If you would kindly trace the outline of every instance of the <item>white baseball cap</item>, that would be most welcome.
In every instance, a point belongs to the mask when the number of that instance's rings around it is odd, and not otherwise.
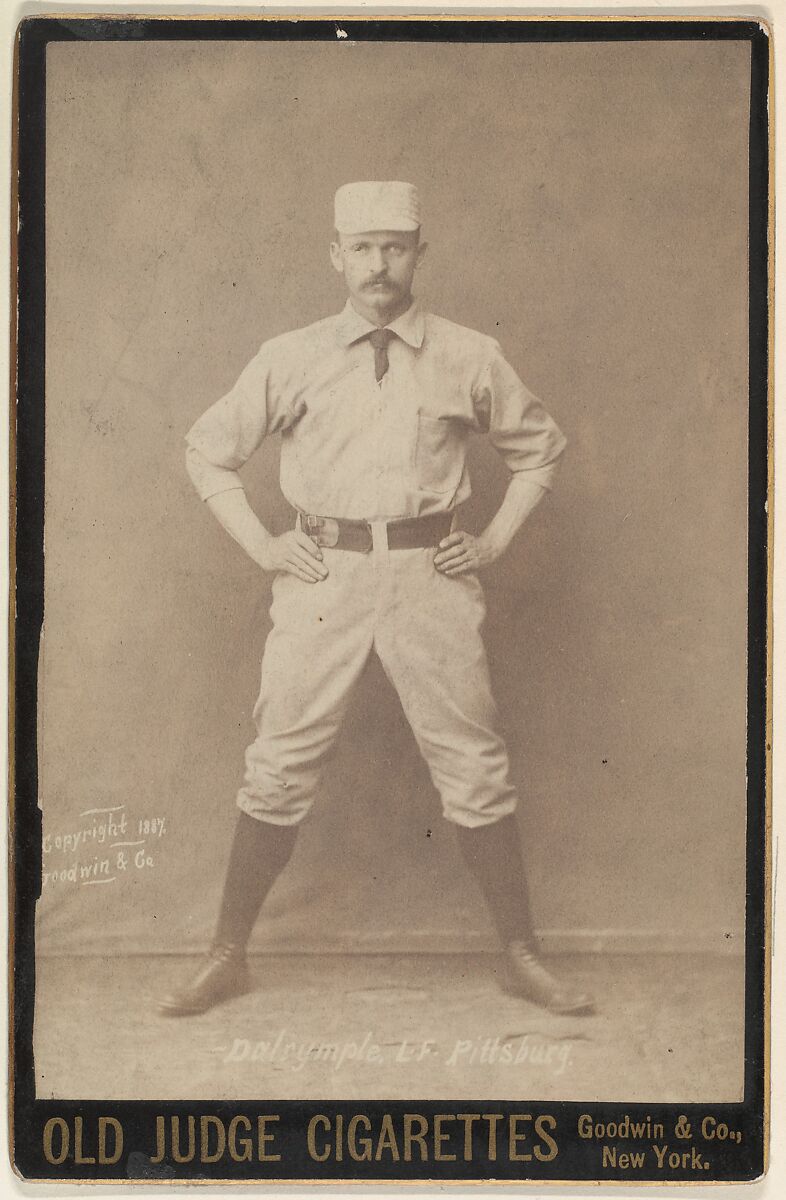
[[[379,230],[414,231],[421,225],[420,202],[417,190],[413,184],[399,181],[364,181],[346,184],[339,188],[335,195],[335,228],[339,233],[348,234]]]

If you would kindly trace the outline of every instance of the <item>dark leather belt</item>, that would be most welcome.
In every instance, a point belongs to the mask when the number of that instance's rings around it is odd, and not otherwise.
[[[369,553],[373,546],[371,522],[327,517],[300,513],[301,528],[318,546]],[[434,547],[450,532],[453,513],[446,512],[421,517],[400,519],[387,522],[386,527],[389,550]]]

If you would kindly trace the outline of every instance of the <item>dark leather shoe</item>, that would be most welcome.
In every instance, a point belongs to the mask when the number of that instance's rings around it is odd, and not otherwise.
[[[173,1017],[199,1014],[224,1001],[247,992],[249,988],[249,976],[243,948],[232,944],[219,944],[212,947],[195,977],[188,983],[175,991],[159,1002],[158,1009],[160,1014]]]
[[[594,999],[588,994],[560,983],[548,970],[527,943],[515,941],[508,945],[505,956],[503,976],[501,986],[507,993],[525,998],[558,1014],[588,1015],[595,1011]]]

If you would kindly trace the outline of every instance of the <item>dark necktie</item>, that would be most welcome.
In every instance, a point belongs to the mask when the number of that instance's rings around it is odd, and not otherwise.
[[[387,371],[389,365],[388,352],[388,346],[396,335],[390,329],[382,328],[369,333],[369,340],[374,348],[375,360],[375,378],[379,383]]]

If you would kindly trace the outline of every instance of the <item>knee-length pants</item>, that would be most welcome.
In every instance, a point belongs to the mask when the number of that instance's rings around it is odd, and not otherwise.
[[[375,536],[373,550],[368,553],[322,548],[329,576],[315,585],[281,572],[273,582],[272,625],[264,650],[260,694],[253,713],[258,733],[246,753],[246,776],[236,802],[252,817],[283,826],[301,821],[313,802],[323,765],[335,742],[353,687],[374,650],[398,695],[441,800],[445,818],[460,825],[474,827],[494,822],[516,809],[517,796],[509,781],[507,749],[497,729],[497,717],[481,630],[486,608],[481,584],[474,572],[450,578],[433,565],[434,548],[388,550],[384,537]]]

